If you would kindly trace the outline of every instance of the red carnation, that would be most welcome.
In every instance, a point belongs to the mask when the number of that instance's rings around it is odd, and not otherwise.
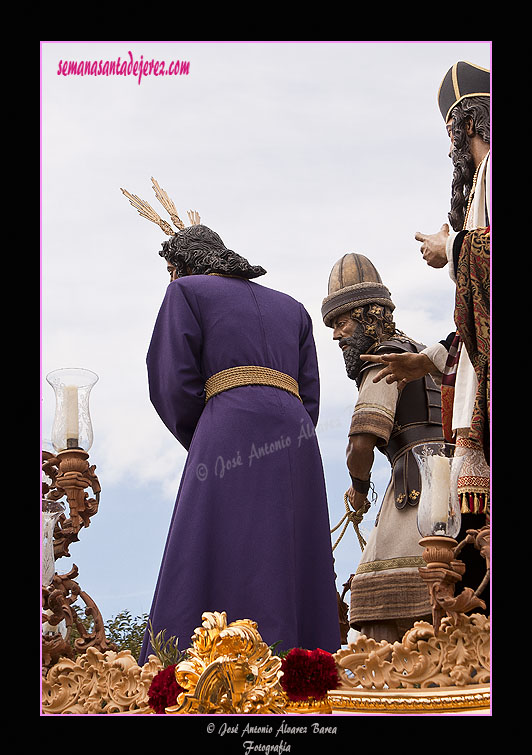
[[[153,678],[148,692],[148,696],[150,707],[158,714],[164,714],[166,708],[171,706],[176,705],[178,694],[185,690],[177,682],[175,676],[176,663],[163,669]]]
[[[319,700],[325,697],[328,690],[333,689],[337,686],[339,679],[334,659],[331,654],[318,648],[312,651],[299,648],[293,648],[282,661],[282,668],[283,673],[280,682],[289,699],[293,701],[302,701],[312,698]]]

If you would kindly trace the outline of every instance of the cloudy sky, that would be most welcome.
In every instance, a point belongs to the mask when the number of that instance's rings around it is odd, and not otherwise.
[[[446,271],[428,268],[421,257],[415,231],[436,232],[447,219],[451,174],[448,139],[437,105],[437,90],[446,71],[459,59],[490,68],[491,42],[169,42],[119,41],[115,42],[41,42],[41,303],[42,443],[48,448],[55,406],[54,392],[46,380],[48,372],[63,367],[86,367],[99,375],[90,399],[95,441],[90,452],[102,489],[99,512],[56,569],[63,574],[75,562],[80,570],[78,582],[98,604],[105,620],[126,609],[135,617],[149,610],[179,481],[186,454],[157,417],[148,399],[145,359],[153,325],[168,282],[165,264],[157,254],[165,237],[157,226],[140,217],[121,193],[121,187],[144,198],[164,216],[150,187],[152,175],[171,196],[184,221],[188,209],[198,210],[204,223],[219,233],[227,246],[269,271],[259,282],[289,294],[303,303],[313,319],[323,395],[318,433],[326,479],[332,527],[344,516],[343,495],[348,486],[344,447],[357,388],[346,377],[341,354],[321,320],[320,309],[331,267],[345,252],[363,253],[374,262],[396,305],[396,323],[403,331],[429,345],[452,331],[453,286]],[[119,58],[121,62],[178,64],[186,73],[164,76],[104,75],[67,75],[69,62],[105,63]],[[355,570],[361,553],[353,529],[349,529],[334,554],[339,588]],[[380,501],[389,477],[389,463],[378,453],[373,474]],[[364,526],[369,529],[377,511],[371,509]]]

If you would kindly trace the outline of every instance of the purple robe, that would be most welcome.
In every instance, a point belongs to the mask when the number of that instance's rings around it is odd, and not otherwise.
[[[166,629],[166,637],[179,637],[179,649],[189,648],[191,637],[205,611],[226,611],[228,622],[248,618],[256,622],[265,643],[279,643],[277,651],[298,647],[334,652],[341,647],[327,501],[321,458],[315,433],[319,406],[319,379],[311,319],[303,306],[289,296],[245,279],[197,274],[170,283],[160,309],[147,356],[150,397],[163,422],[188,451],[150,613],[154,634]],[[204,401],[205,379],[224,369],[243,365],[265,366],[286,373],[298,381],[301,399],[276,387],[255,385],[233,388]],[[153,651],[146,631],[139,662],[142,666]]]

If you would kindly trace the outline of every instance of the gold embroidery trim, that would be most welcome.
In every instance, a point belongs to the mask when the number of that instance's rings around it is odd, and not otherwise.
[[[458,82],[457,73],[457,64],[455,64],[452,68],[452,77],[453,87],[455,99],[457,102],[461,95]]]
[[[490,490],[490,478],[474,476],[464,476],[458,478],[457,484],[458,494],[464,490],[468,491],[485,492]]]
[[[250,385],[264,385],[276,387],[295,395],[301,401],[297,380],[288,375],[270,368],[255,366],[238,366],[221,371],[210,377],[205,384],[206,402],[215,395],[235,387]]]
[[[480,445],[476,442],[473,441],[466,437],[458,436],[456,440],[456,445],[460,447],[473,449],[476,450],[482,450]]]
[[[381,560],[360,564],[356,571],[356,575],[376,571],[381,571],[393,569],[422,567],[427,565],[422,557],[411,557],[398,557],[390,559]]]
[[[375,713],[381,711],[387,713],[411,713],[428,714],[438,712],[457,712],[468,710],[489,711],[491,697],[489,685],[470,685],[466,689],[452,687],[424,689],[343,689],[333,690],[328,693],[327,698],[333,709],[333,713],[339,710],[352,710],[357,712],[368,711]]]

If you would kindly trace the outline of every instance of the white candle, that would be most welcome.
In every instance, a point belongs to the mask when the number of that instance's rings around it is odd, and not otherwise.
[[[431,507],[431,519],[433,525],[439,522],[447,523],[448,517],[448,507],[450,491],[450,464],[447,458],[440,456],[434,456],[430,458],[432,470]]]
[[[72,439],[76,441],[75,445],[78,445],[79,431],[78,404],[78,388],[75,386],[65,386],[65,401],[66,423],[66,436],[67,442]]]

